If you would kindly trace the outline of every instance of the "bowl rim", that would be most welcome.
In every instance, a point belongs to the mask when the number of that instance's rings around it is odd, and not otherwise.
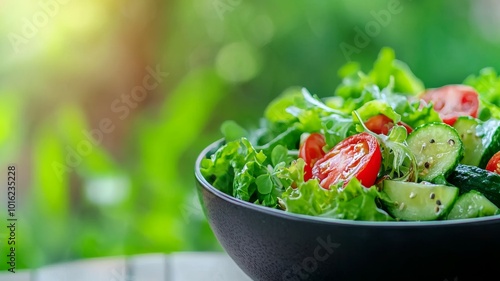
[[[388,228],[423,227],[427,228],[432,227],[460,226],[486,222],[500,222],[500,215],[489,216],[477,218],[472,218],[452,220],[417,221],[361,221],[323,217],[292,213],[256,204],[238,199],[219,190],[210,184],[203,176],[200,169],[202,160],[206,158],[211,151],[216,151],[226,139],[222,138],[205,147],[198,156],[195,163],[195,178],[200,183],[203,188],[220,199],[232,204],[261,213],[294,221],[311,222],[323,224],[336,225],[359,226],[374,226]]]

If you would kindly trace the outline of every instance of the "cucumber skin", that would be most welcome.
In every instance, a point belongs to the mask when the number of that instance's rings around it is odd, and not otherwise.
[[[488,139],[483,140],[483,144],[484,150],[480,162],[478,166],[479,167],[484,169],[491,158],[497,151],[500,151],[500,120],[496,120],[492,119],[492,120],[487,121],[481,125],[482,127],[482,131],[488,135]]]
[[[483,194],[490,201],[497,206],[500,206],[500,175],[483,169],[478,167],[467,165],[459,164],[447,179],[448,182],[456,186],[460,189],[460,193],[465,193],[472,190],[476,190]]]
[[[499,209],[481,193],[476,190],[472,190],[462,194],[456,201],[453,207],[448,214],[446,218],[447,220],[458,219],[474,218],[479,217],[490,216],[499,214]],[[456,211],[460,209],[459,205],[463,207],[468,209],[464,212]],[[477,206],[478,200],[485,201],[487,202],[481,202],[483,205]],[[463,202],[469,203],[463,206]],[[470,209],[471,206],[474,209]]]

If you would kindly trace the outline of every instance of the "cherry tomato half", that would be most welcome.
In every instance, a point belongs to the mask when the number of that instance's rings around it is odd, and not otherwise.
[[[492,156],[492,157],[488,162],[486,168],[486,170],[500,174],[500,151],[496,153]]]
[[[333,148],[322,158],[315,163],[312,169],[313,178],[319,179],[321,186],[326,189],[342,180],[345,186],[354,176],[366,187],[372,186],[375,182],[381,165],[381,153],[379,145],[375,137],[367,133],[361,133],[347,138],[339,143]]]
[[[305,170],[304,177],[304,182],[312,178],[312,168],[316,161],[322,158],[326,153],[323,149],[326,144],[325,139],[323,135],[319,133],[311,133],[305,140],[301,145],[299,151],[299,157],[303,159],[306,164],[304,170]]]
[[[471,87],[463,85],[447,85],[445,86],[425,91],[421,97],[425,102],[433,102],[433,107],[439,114],[444,123],[450,125],[454,124],[458,117],[463,116],[470,116],[477,118],[479,103],[477,91]]]
[[[383,114],[379,114],[370,118],[365,122],[365,126],[371,131],[377,134],[381,134],[388,135],[389,132],[394,126],[393,120]],[[398,125],[403,126],[405,127],[408,133],[408,134],[412,132],[413,131],[411,127],[405,123],[403,122],[398,122]]]

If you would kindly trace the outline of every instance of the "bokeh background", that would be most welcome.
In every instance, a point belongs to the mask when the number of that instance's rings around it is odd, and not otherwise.
[[[349,60],[359,61],[367,71],[383,46],[395,49],[397,58],[407,63],[428,88],[462,82],[469,74],[476,74],[485,66],[500,70],[500,2],[493,0],[398,1],[394,0],[293,1],[203,0],[134,1],[130,0],[26,0],[0,2],[0,207],[0,253],[7,248],[6,216],[6,177],[8,164],[17,165],[17,269],[32,268],[53,263],[84,258],[157,252],[166,253],[181,251],[222,251],[204,217],[195,192],[193,169],[195,158],[202,148],[221,137],[219,126],[224,120],[232,119],[245,126],[255,126],[267,103],[289,86],[302,86],[320,97],[332,95],[339,81],[337,70]],[[5,254],[0,254],[0,271],[6,269]]]

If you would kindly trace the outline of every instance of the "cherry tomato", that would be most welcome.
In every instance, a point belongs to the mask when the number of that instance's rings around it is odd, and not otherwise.
[[[470,116],[477,118],[479,103],[477,91],[471,87],[463,85],[447,85],[445,86],[425,91],[421,97],[425,102],[433,102],[433,107],[439,114],[444,123],[450,125],[454,124],[458,117],[463,116]]]
[[[326,144],[325,139],[323,135],[319,133],[311,133],[305,140],[301,145],[299,152],[299,157],[303,159],[306,163],[305,167],[304,180],[306,181],[312,178],[312,168],[316,161],[322,158],[326,153],[323,148]]]
[[[382,114],[380,114],[370,118],[365,122],[365,126],[371,131],[377,134],[382,134],[387,135],[394,125],[393,120],[388,117]],[[410,126],[403,122],[398,122],[398,125],[403,126],[405,127],[409,135],[413,130]]]
[[[500,174],[500,151],[496,153],[492,156],[492,157],[488,162],[486,168],[486,170]]]
[[[354,176],[366,187],[372,186],[375,182],[381,165],[381,153],[379,145],[375,137],[367,133],[361,133],[347,138],[339,143],[334,147],[322,158],[315,163],[312,169],[313,178],[317,178],[323,188],[328,189],[333,184],[337,184],[340,180],[344,181],[344,187]]]

